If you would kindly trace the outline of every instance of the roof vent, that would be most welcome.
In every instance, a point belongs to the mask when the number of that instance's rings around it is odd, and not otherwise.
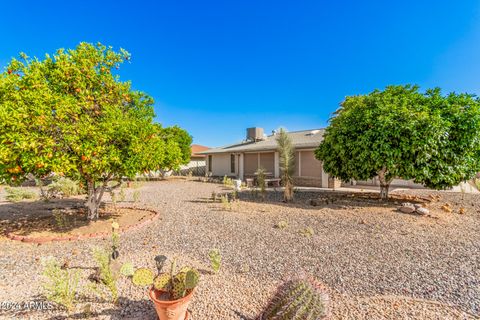
[[[320,132],[320,130],[316,129],[317,130],[313,130],[306,134],[307,136],[311,136],[316,134]]]
[[[264,139],[264,132],[263,128],[255,127],[251,127],[253,128],[247,128],[247,140],[256,142]]]

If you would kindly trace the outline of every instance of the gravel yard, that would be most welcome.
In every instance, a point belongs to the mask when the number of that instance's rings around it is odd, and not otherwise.
[[[397,192],[426,197],[437,193],[442,197],[428,206],[431,216],[420,216],[398,213],[394,203],[384,205],[374,201],[362,203],[354,200],[313,207],[307,204],[308,199],[320,197],[322,193],[298,192],[294,203],[286,204],[273,200],[282,198],[280,194],[271,193],[266,202],[254,202],[248,191],[240,196],[242,200],[233,204],[231,210],[210,200],[213,191],[220,193],[225,191],[222,185],[207,183],[177,180],[145,183],[141,188],[141,205],[161,211],[161,217],[144,228],[121,234],[120,258],[124,261],[132,261],[136,267],[147,266],[153,268],[155,255],[179,256],[180,264],[194,265],[204,274],[190,307],[194,320],[252,319],[267,301],[280,281],[298,273],[306,272],[314,275],[330,289],[333,319],[477,319],[480,315],[480,195],[413,190]],[[0,244],[0,302],[26,302],[39,299],[41,276],[40,257],[53,256],[68,263],[70,268],[78,268],[87,277],[92,271],[91,248],[108,245],[108,240],[94,239],[36,245],[1,239]],[[15,312],[3,306],[0,315],[1,319],[81,319],[87,317],[98,319],[157,319],[153,307],[142,290],[132,286],[126,279],[120,279],[120,299],[118,307],[106,302],[82,301],[70,317],[60,310]],[[208,253],[211,248],[218,248],[222,255],[222,268],[216,276],[210,272]],[[441,206],[448,202],[455,209],[450,213],[442,210]],[[283,229],[273,227],[280,221],[287,221],[287,227]],[[312,228],[315,233],[307,237],[299,231]],[[7,214],[5,205],[0,203],[0,216]],[[465,210],[464,214],[456,213],[462,206]],[[86,311],[87,303],[92,307]]]

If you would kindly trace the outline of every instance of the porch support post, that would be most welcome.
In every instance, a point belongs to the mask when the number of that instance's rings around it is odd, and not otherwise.
[[[239,155],[238,178],[243,181],[244,179],[244,153],[240,153]]]
[[[279,178],[280,177],[279,160],[279,153],[277,150],[274,154],[274,176],[275,178]]]

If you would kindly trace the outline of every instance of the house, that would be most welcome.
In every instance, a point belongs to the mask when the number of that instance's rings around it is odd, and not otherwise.
[[[276,134],[274,130],[271,135],[265,135],[262,128],[248,128],[246,138],[243,142],[222,147],[209,149],[200,153],[207,156],[206,160],[206,172],[208,175],[221,177],[225,175],[243,180],[254,177],[256,170],[261,167],[267,171],[267,175],[276,178],[280,178],[279,154],[277,150]],[[295,150],[295,169],[294,180],[296,185],[301,186],[308,186],[330,188],[339,187],[341,183],[339,180],[331,178],[323,171],[321,162],[315,158],[314,151],[319,145],[323,138],[324,129],[316,129],[314,130],[309,130],[290,132],[286,133],[291,137]]]
[[[195,144],[191,144],[191,155],[189,163],[180,167],[178,174],[183,175],[190,173],[195,176],[205,176],[206,159],[206,155],[201,152],[211,149],[209,147],[201,145]]]

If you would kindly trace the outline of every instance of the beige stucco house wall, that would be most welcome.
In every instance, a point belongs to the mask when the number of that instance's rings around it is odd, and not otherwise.
[[[275,132],[271,134],[273,135],[260,137],[259,139],[249,137],[243,142],[224,147],[211,149],[204,152],[207,155],[206,160],[207,175],[222,177],[226,175],[244,180],[249,177],[253,177],[256,171],[261,167],[265,169],[269,177],[280,178],[279,153],[278,155]],[[306,130],[288,133],[290,135],[295,148],[295,158],[296,160],[294,178],[296,185],[301,186],[324,187],[334,187],[328,176],[323,170],[322,163],[315,158],[314,150],[320,143],[323,136],[323,130]],[[336,183],[335,187],[340,186]]]

